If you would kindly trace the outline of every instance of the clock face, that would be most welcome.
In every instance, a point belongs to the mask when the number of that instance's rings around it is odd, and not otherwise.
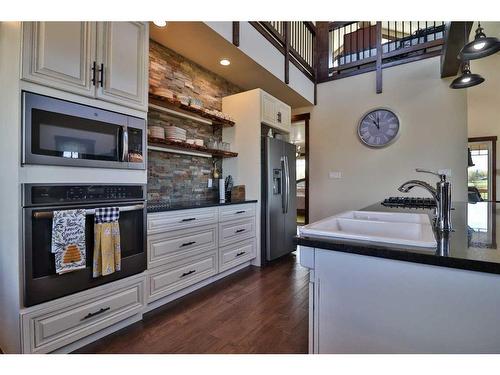
[[[399,119],[392,111],[385,109],[376,109],[366,114],[361,120],[358,126],[358,135],[361,141],[365,144],[372,147],[382,147],[387,145],[395,139],[399,131]]]

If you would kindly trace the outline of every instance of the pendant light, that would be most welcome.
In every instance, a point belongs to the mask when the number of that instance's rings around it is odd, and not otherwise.
[[[468,150],[468,167],[476,166],[475,165],[473,161],[471,153],[471,149],[469,147]]]
[[[466,44],[460,51],[459,56],[463,60],[470,60],[482,58],[493,54],[500,51],[500,42],[498,38],[494,37],[487,37],[482,28],[480,22],[478,22],[478,27],[475,32],[474,40]]]
[[[471,73],[470,68],[469,62],[467,61],[462,64],[462,74],[458,77],[454,79],[450,85],[450,88],[455,89],[459,89],[471,87],[481,84],[485,79],[480,75]]]

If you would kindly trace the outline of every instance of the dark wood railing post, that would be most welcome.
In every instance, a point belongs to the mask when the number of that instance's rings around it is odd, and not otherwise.
[[[233,44],[237,47],[239,47],[240,43],[240,22],[238,21],[233,21],[232,24],[232,34]]]
[[[330,22],[316,22],[315,54],[315,58],[314,59],[316,67],[316,81],[320,82],[328,78],[329,61],[329,30]]]
[[[383,54],[382,47],[382,25],[381,21],[377,21],[376,28],[376,94],[382,93],[382,52]]]
[[[289,85],[289,75],[290,53],[290,23],[291,22],[288,21],[284,22],[284,45],[285,51],[284,55],[285,59],[284,73],[285,83]]]

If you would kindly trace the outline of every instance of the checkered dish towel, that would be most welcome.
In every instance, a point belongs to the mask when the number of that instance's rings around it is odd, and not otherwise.
[[[119,216],[119,207],[107,207],[103,208],[95,208],[94,240],[93,267],[93,277],[105,276],[121,270],[121,252],[120,239]]]

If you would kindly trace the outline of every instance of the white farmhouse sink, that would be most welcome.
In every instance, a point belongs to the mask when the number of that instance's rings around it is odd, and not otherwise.
[[[360,211],[349,211],[339,214],[305,226],[300,229],[300,234],[304,236],[328,238],[345,239],[422,247],[433,248],[437,246],[430,220],[428,215],[423,214],[382,212]]]

